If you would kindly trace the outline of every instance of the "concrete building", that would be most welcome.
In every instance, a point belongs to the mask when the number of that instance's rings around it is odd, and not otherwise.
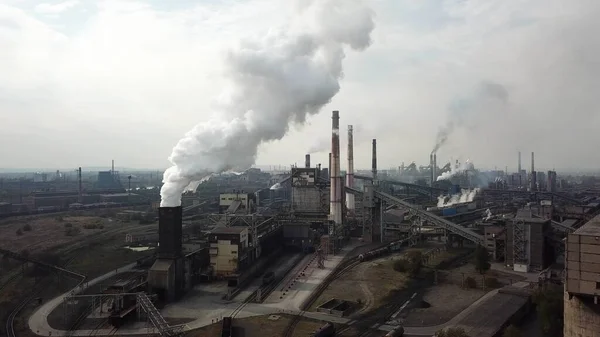
[[[507,222],[506,230],[505,253],[505,263],[513,267],[514,271],[524,272],[535,271],[540,271],[549,266],[551,262],[548,252],[551,248],[548,244],[546,239],[550,234],[551,231],[550,220],[528,217],[524,216],[521,212],[512,220]]]
[[[250,212],[254,208],[255,200],[254,194],[246,193],[241,191],[238,193],[224,193],[220,194],[219,208],[222,213],[230,213],[245,212],[243,213]]]
[[[326,215],[329,211],[329,190],[326,185],[320,181],[320,173],[318,169],[314,168],[292,168],[292,196],[291,201],[293,213],[314,214],[321,214]]]
[[[148,282],[149,292],[156,294],[161,302],[171,302],[177,298],[183,293],[185,286],[185,270],[184,261],[182,253],[182,206],[177,207],[161,207],[159,210],[159,234],[158,257],[148,273]]]
[[[600,216],[596,216],[567,237],[566,259],[565,268],[566,275],[564,305],[564,337],[600,337],[600,303],[599,299],[600,293]]]
[[[209,247],[210,264],[213,269],[213,276],[218,277],[226,277],[236,274],[244,269],[247,264],[248,250],[249,246],[248,227],[218,227],[211,231],[209,237],[210,249]]]

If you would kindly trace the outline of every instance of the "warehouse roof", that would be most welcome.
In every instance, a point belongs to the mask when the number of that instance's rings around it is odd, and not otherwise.
[[[529,300],[530,295],[527,290],[514,287],[506,287],[499,290],[479,303],[455,325],[461,327],[471,336],[482,337],[491,337],[496,335],[503,327]]]
[[[600,236],[600,215],[597,215],[574,232],[574,234],[588,236]]]

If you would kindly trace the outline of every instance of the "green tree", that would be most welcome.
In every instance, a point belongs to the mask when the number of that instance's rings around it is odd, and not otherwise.
[[[563,328],[564,324],[563,321],[564,301],[562,288],[558,286],[547,286],[546,288],[538,290],[533,296],[533,300],[536,305],[536,310],[540,324],[541,331],[545,337],[558,337],[562,335]]]
[[[520,330],[515,326],[511,324],[505,329],[502,336],[505,337],[522,337],[522,334]]]
[[[438,337],[470,337],[466,332],[464,329],[457,327],[452,327],[450,328],[442,329],[436,332],[435,336]]]
[[[490,262],[490,258],[488,253],[484,246],[478,245],[475,251],[475,256],[474,261],[475,269],[481,274],[483,274],[489,270],[491,266],[489,260]]]
[[[411,277],[413,277],[417,276],[422,266],[422,264],[423,256],[421,251],[411,251],[407,253],[408,266],[407,264],[406,268],[407,266],[407,271]]]

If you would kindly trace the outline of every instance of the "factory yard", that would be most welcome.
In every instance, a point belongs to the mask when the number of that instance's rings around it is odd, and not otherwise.
[[[0,224],[0,248],[15,252],[21,252],[26,250],[30,253],[40,252],[66,245],[82,239],[102,233],[116,233],[121,232],[133,227],[138,224],[127,224],[109,217],[95,216],[44,215],[46,216],[30,216],[4,220]]]
[[[315,310],[320,305],[334,298],[354,303],[361,312],[380,306],[385,299],[392,291],[401,289],[406,286],[407,276],[394,270],[393,265],[394,261],[404,256],[406,252],[403,253],[359,264],[358,266],[346,272],[328,286],[311,307],[310,310]]]
[[[405,326],[415,327],[426,326],[432,326],[444,323],[448,321],[461,312],[476,301],[487,292],[479,289],[465,289],[453,284],[440,284],[427,289],[423,295],[417,296],[411,304],[411,309],[400,318]]]

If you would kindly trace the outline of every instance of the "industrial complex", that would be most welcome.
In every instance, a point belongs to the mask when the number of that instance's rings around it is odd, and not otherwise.
[[[599,337],[600,329],[600,183],[550,172],[537,172],[532,151],[530,170],[523,169],[519,151],[517,172],[479,170],[471,163],[450,162],[438,168],[437,152],[430,153],[428,165],[403,164],[392,170],[379,170],[377,163],[377,140],[373,138],[370,170],[355,170],[354,154],[352,125],[347,126],[347,136],[340,138],[340,112],[333,110],[331,146],[328,166],[311,163],[311,154],[298,153],[305,165],[270,173],[253,167],[241,173],[221,173],[200,182],[195,190],[183,193],[181,206],[160,207],[160,173],[141,172],[124,175],[113,169],[92,174],[77,169],[69,181],[62,172],[35,174],[33,179],[6,177],[0,185],[0,228],[6,228],[0,247],[2,258],[0,288],[6,296],[1,305],[7,336],[108,336],[112,335],[213,336],[433,336],[446,329],[458,329],[470,337],[500,337],[508,326],[520,328],[525,336],[543,336],[526,322],[536,320],[540,293],[558,288],[564,310],[560,332],[566,337]],[[341,138],[347,141],[347,158],[340,158]],[[19,283],[35,290],[18,293]],[[110,260],[110,266],[99,263],[102,259]]]

